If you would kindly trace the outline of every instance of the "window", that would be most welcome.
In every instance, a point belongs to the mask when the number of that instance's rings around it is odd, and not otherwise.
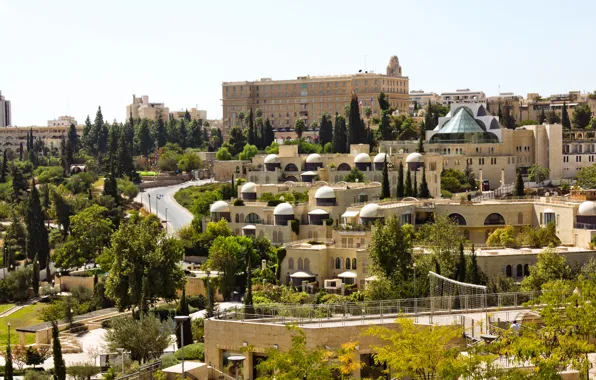
[[[453,213],[449,215],[449,219],[453,220],[455,222],[459,225],[467,225],[467,223],[464,217],[460,214],[456,213]]]
[[[525,264],[524,267],[524,276],[528,276],[530,273],[529,268],[529,264]]]
[[[250,213],[246,216],[245,223],[260,224],[261,222],[260,216],[254,213]]]
[[[336,257],[335,264],[335,269],[341,269],[342,260],[338,257],[337,259]]]
[[[298,270],[302,270],[304,269],[303,266],[303,259],[301,258],[299,258],[297,262],[297,268]]]
[[[310,262],[308,258],[305,258],[304,261],[304,270],[309,271],[310,269]]]
[[[516,276],[518,277],[522,277],[523,275],[523,266],[520,264],[518,264],[516,268]]]
[[[352,260],[352,268],[353,270],[357,269],[357,260],[358,259],[354,258]]]
[[[351,260],[348,258],[346,258],[345,261],[345,269],[351,269]]]
[[[506,268],[506,276],[508,277],[512,277],[512,269],[511,265],[507,265]]]
[[[240,216],[241,215],[237,214],[235,216],[235,222],[238,223],[240,222]]]
[[[485,222],[484,220],[484,225],[504,225],[505,223],[504,219],[502,215],[498,213],[492,213],[486,217]]]
[[[294,268],[294,260],[293,258],[289,258],[288,263],[288,269],[293,270]]]

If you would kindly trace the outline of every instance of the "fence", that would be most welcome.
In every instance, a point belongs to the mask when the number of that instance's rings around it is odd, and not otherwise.
[[[321,323],[327,321],[341,321],[351,319],[361,319],[382,318],[386,316],[396,316],[401,314],[415,317],[421,315],[446,314],[454,312],[475,311],[479,312],[497,308],[511,308],[520,307],[524,303],[532,300],[540,293],[536,292],[520,292],[516,293],[503,293],[421,298],[333,304],[306,304],[302,305],[276,304],[269,304],[255,305],[251,307],[237,307],[224,313],[218,313],[217,319],[240,320],[249,320],[256,323],[296,323],[300,324],[311,323]]]
[[[161,365],[161,359],[146,365],[140,366],[135,372],[116,378],[116,380],[138,379],[141,380],[153,380],[153,375],[156,371],[160,369]]]

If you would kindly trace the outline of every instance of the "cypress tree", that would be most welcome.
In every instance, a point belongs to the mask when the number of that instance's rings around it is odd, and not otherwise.
[[[497,115],[499,119],[499,122],[502,123],[503,123],[504,119],[503,121],[503,115],[501,107],[501,104],[499,100],[498,106],[498,110]]]
[[[192,330],[191,322],[190,318],[184,321],[179,327],[176,331],[176,335],[178,347],[187,346],[193,343]],[[189,316],[190,312],[187,298],[185,292],[185,287],[183,287],[182,292],[178,306],[176,310],[176,315],[181,316]],[[181,331],[185,332],[184,333],[184,342],[182,342],[181,338]]]
[[[425,133],[425,129],[424,122],[423,122],[420,127],[419,130],[419,136],[417,149],[416,151],[421,154],[425,153],[424,152],[424,145]]]
[[[515,195],[520,197],[524,196],[524,184],[522,176],[521,170],[518,170],[515,185]]]
[[[123,126],[117,143],[118,147],[118,154],[117,159],[120,169],[120,175],[125,175],[132,179],[137,175],[134,169],[133,156],[133,145],[134,131],[132,126],[128,123]]]
[[[250,256],[250,249],[246,249],[246,260],[247,264],[246,271],[246,289],[244,297],[244,305],[247,313],[252,315],[253,306],[252,283],[252,270]]]
[[[254,123],[254,117],[252,108],[250,108],[249,111],[247,118],[248,120],[248,134],[247,138],[248,144],[252,145],[256,145],[256,133]]]
[[[189,121],[191,121],[191,116],[187,109],[185,109],[185,111],[184,120]]]
[[[67,139],[73,153],[74,154],[78,153],[79,147],[79,139],[77,134],[75,125],[71,124],[69,127],[69,130],[67,135]]]
[[[476,254],[474,245],[472,245],[470,259],[470,263],[469,268],[467,271],[467,282],[470,283],[479,285],[482,283],[482,279],[480,270],[478,266]]]
[[[432,102],[429,100],[427,107],[426,113],[425,114],[424,123],[426,130],[430,130],[434,129],[435,125],[434,124],[434,119],[432,109]]]
[[[321,147],[328,143],[332,142],[333,138],[333,128],[332,124],[331,117],[328,113],[324,113],[321,118],[320,124],[319,135],[319,140]]]
[[[35,297],[39,297],[40,276],[40,266],[38,258],[38,254],[36,253],[33,260],[32,277],[32,285]]]
[[[109,173],[105,178],[104,183],[103,195],[109,196],[113,197],[117,204],[118,202],[119,204],[120,198],[118,192],[116,179],[113,173]]]
[[[405,183],[404,196],[406,197],[410,197],[414,195],[412,191],[411,173],[409,169],[406,170],[407,173]]]
[[[3,157],[2,166],[0,172],[0,183],[4,183],[6,182],[7,170],[7,163],[8,165],[7,158],[7,152],[6,148],[3,153]]]
[[[345,122],[345,118],[342,116],[337,114],[335,120],[335,124],[333,132],[333,139],[332,143],[333,145],[333,149],[335,153],[347,153],[347,147],[348,149],[347,140],[347,131]]]
[[[568,113],[567,107],[565,101],[562,109],[561,122],[564,129],[571,129],[571,124]]]
[[[144,156],[148,156],[151,151],[153,147],[153,141],[150,135],[148,120],[144,119],[138,127],[136,131],[135,140],[138,147],[138,153]],[[180,128],[177,132],[177,139],[171,142],[179,143],[183,140],[180,136]]]
[[[385,93],[384,92],[380,92],[377,98],[381,111],[385,111],[390,109],[390,104]]]
[[[544,109],[542,109],[539,115],[538,122],[539,124],[543,124],[546,120],[546,115]]]
[[[70,173],[70,170],[71,166],[74,162],[74,154],[72,146],[69,142],[65,142],[64,144],[64,148],[65,150],[63,154],[64,160],[64,169],[65,173]],[[61,141],[61,145],[62,147],[62,143]]]
[[[49,243],[48,232],[45,226],[41,204],[38,191],[34,180],[32,181],[31,190],[28,199],[27,199],[25,219],[28,239],[27,240],[27,257],[35,261],[39,261],[39,268],[44,269],[44,268],[48,269],[50,248]]]
[[[275,138],[273,128],[269,119],[267,118],[265,122],[265,132],[264,143],[265,147],[269,146],[274,142]],[[221,131],[217,128],[218,133],[221,135]]]
[[[92,147],[93,143],[92,136],[93,130],[89,115],[87,115],[87,117],[85,121],[85,124],[83,128],[81,140],[83,146],[88,152],[92,152]]]
[[[366,143],[366,133],[364,125],[361,120],[359,106],[358,98],[355,91],[354,91],[351,98],[349,116],[348,124],[349,128],[349,135],[348,133],[349,144],[362,144]]]
[[[12,358],[11,347],[10,334],[10,330],[9,332],[8,339],[6,349],[6,355],[5,357],[6,359],[4,371],[4,379],[9,380],[13,380],[13,367]],[[7,328],[10,329],[10,326]]]
[[[397,198],[403,198],[405,194],[404,185],[404,171],[403,162],[400,162],[398,171],[397,192],[396,194]]]
[[[61,345],[59,337],[59,332],[57,322],[54,321],[52,325],[52,336],[53,340],[52,343],[53,345],[52,350],[54,366],[54,380],[66,380],[66,368],[64,360],[62,356]]]
[[[379,131],[381,135],[381,139],[384,140],[392,140],[393,131],[392,130],[390,123],[390,111],[382,111],[381,122],[379,127]]]
[[[388,171],[387,156],[385,155],[384,161],[384,165],[382,173],[382,191],[380,197],[382,199],[389,198],[391,197],[390,190],[389,180],[388,175]]]
[[[426,177],[425,167],[423,165],[422,174],[422,178],[419,191],[419,197],[423,199],[427,199],[431,197],[427,182]]]
[[[186,125],[186,121],[185,119],[181,119],[179,123],[178,132],[178,143],[184,150],[187,146],[187,141],[188,133]],[[147,129],[147,134],[148,132],[148,127]]]
[[[486,109],[487,113],[491,114],[490,113],[490,104],[488,100],[487,99],[486,105]]]
[[[163,120],[159,119],[154,122],[154,140],[158,148],[160,148],[166,145],[167,141],[167,134],[165,126]],[[133,124],[131,119],[130,126],[133,127],[133,132],[134,134],[134,129]]]
[[[459,249],[459,256],[458,261],[456,265],[456,280],[460,282],[465,282],[466,280],[466,261],[464,253],[464,247],[462,242],[460,242]]]
[[[418,195],[417,177],[417,171],[414,171],[414,175],[412,191],[412,196],[415,197]]]

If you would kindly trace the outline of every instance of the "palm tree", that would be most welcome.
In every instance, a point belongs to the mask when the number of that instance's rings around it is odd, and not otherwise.
[[[303,119],[300,118],[295,121],[295,131],[298,137],[298,140],[301,140],[303,132],[305,127],[305,123]]]
[[[243,111],[240,111],[238,114],[238,119],[240,119],[241,123],[241,129],[243,129],[243,122],[245,118],[245,115]]]

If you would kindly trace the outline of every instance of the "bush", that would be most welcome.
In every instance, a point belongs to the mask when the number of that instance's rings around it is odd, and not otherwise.
[[[245,204],[243,200],[241,199],[235,199],[233,203],[234,206],[244,206]]]
[[[204,337],[204,319],[202,318],[198,318],[193,320],[191,325],[192,329],[193,340],[197,342],[202,342]]]
[[[184,356],[185,360],[197,360],[204,361],[204,343],[196,343],[184,347]],[[179,360],[181,359],[182,349],[178,349],[174,354],[175,358]]]
[[[196,308],[200,310],[205,309],[206,302],[206,298],[203,294],[196,296],[187,296],[187,301],[189,306]]]
[[[291,226],[291,230],[297,235],[299,234],[300,226],[300,224],[298,220],[296,219],[294,219],[290,221]]]
[[[180,361],[176,358],[174,354],[166,354],[168,355],[164,355],[161,359],[161,368],[167,368],[175,365],[180,363]],[[186,355],[186,351],[185,349],[185,353]]]
[[[328,226],[329,226],[333,225],[334,221],[332,218],[326,218],[328,219],[324,219],[324,224]]]
[[[446,198],[448,199],[452,198],[452,193],[446,190],[441,190],[441,196],[442,198]]]
[[[282,203],[284,203],[285,202],[277,199],[274,200],[271,200],[267,202],[267,206],[272,207],[274,207]]]
[[[108,320],[103,320],[101,323],[101,328],[104,329],[108,329],[112,327],[112,320],[110,319],[106,319]]]

